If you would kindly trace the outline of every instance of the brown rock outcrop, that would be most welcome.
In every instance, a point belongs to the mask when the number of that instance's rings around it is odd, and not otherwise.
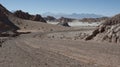
[[[94,31],[93,31],[92,35],[91,35],[84,39],[88,40],[93,39],[98,40],[107,41],[111,42],[120,43],[120,14],[119,14],[115,16],[105,21],[105,22],[98,26],[98,28]]]

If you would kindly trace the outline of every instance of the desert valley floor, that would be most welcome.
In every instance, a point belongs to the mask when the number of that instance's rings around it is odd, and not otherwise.
[[[75,36],[79,36],[77,35],[84,32],[86,33],[90,32],[94,30],[94,27],[83,27],[81,28],[72,28],[65,30],[66,29],[59,31],[60,30],[45,32],[37,32],[35,31],[28,34],[23,34],[14,38],[3,38],[6,40],[2,45],[2,47],[0,47],[0,67],[2,66],[3,67],[119,67],[120,65],[120,46],[119,44],[104,42],[91,40],[90,41],[86,41],[78,38],[76,39],[75,40]],[[72,34],[73,36],[70,35]],[[72,36],[70,37],[67,36]]]
[[[103,17],[104,21],[100,22],[100,24],[96,22],[95,23],[91,23],[88,24],[87,22],[81,23],[77,23],[77,24],[74,22],[70,23],[66,22],[66,18],[62,18],[62,19],[58,24],[56,23],[47,23],[47,22],[41,15],[35,14],[37,15],[32,15],[26,12],[22,12],[21,10],[15,12],[11,12],[5,8],[5,7],[0,4],[0,67],[120,67],[120,14],[114,16],[106,19],[106,21]],[[99,20],[102,18],[96,18]],[[78,25],[75,28],[74,25]],[[73,25],[73,26],[70,25],[74,24]],[[58,25],[53,25],[56,24]]]

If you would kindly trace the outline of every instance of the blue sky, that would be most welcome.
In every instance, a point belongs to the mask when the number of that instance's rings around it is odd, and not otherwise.
[[[91,13],[103,15],[110,16],[120,13],[120,0],[0,0],[0,3],[4,5],[4,6],[10,10],[21,10],[26,11],[32,14],[39,14],[48,12],[57,13],[64,13],[68,14],[75,13]]]

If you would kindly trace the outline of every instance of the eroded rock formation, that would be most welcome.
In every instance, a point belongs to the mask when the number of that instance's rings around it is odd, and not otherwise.
[[[120,14],[117,15],[111,18],[106,20],[105,22],[98,26],[98,28],[94,31],[93,31],[92,35],[91,35],[84,39],[88,40],[93,39],[98,40],[107,41],[111,42],[120,43]]]

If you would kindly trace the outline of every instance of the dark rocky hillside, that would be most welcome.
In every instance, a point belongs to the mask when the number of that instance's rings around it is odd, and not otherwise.
[[[25,12],[24,12],[21,10],[16,10],[18,11],[14,12],[14,16],[24,19],[29,20],[42,22],[46,23],[47,22],[43,19],[45,18],[40,17],[42,16],[38,14],[36,15],[30,15],[29,13]]]
[[[20,28],[18,28],[18,27],[13,24],[14,23],[10,21],[8,17],[10,17],[8,16],[12,14],[4,7],[0,4],[0,32],[10,31],[14,31]]]

